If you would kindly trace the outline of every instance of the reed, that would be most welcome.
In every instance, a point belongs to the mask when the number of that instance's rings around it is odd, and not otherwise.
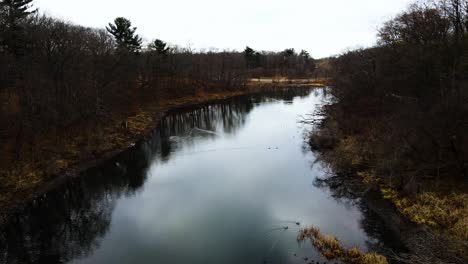
[[[323,256],[329,260],[339,260],[345,263],[352,264],[388,264],[387,259],[383,256],[379,255],[375,253],[364,253],[356,247],[351,249],[346,249],[336,237],[321,233],[319,229],[315,227],[300,229],[297,239],[298,242],[303,242],[307,240],[310,240],[312,244]]]

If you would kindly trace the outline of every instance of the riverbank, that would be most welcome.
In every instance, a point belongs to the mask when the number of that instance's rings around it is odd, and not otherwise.
[[[379,150],[374,148],[371,142],[376,136],[370,125],[369,118],[351,111],[343,112],[338,103],[325,106],[322,112],[323,119],[317,122],[317,129],[310,133],[309,142],[312,149],[318,154],[318,158],[325,166],[329,167],[335,176],[323,181],[333,192],[350,194],[361,200],[364,205],[380,217],[386,225],[403,244],[408,250],[408,254],[392,257],[405,263],[466,263],[468,256],[467,234],[468,226],[468,195],[465,181],[456,182],[439,179],[420,179],[399,189],[398,175],[393,175],[393,182],[380,177],[375,155]],[[353,129],[346,129],[345,122],[354,122]],[[387,156],[389,161],[393,158]],[[343,188],[348,190],[343,192]]]
[[[300,86],[309,87],[307,86],[320,87],[324,87],[328,85],[329,81],[330,80],[326,78],[306,79],[290,79],[282,77],[277,77],[279,78],[253,78],[248,81],[247,85],[251,87],[269,85],[287,86],[289,85]]]
[[[108,116],[105,124],[84,125],[72,128],[53,136],[40,138],[35,145],[30,147],[34,154],[34,159],[18,160],[13,164],[0,170],[0,178],[2,182],[0,200],[0,225],[10,213],[35,197],[53,188],[63,182],[66,178],[78,176],[82,172],[97,165],[103,161],[111,158],[141,141],[156,127],[160,119],[169,111],[177,108],[195,106],[201,104],[213,102],[233,97],[264,92],[274,89],[280,88],[303,87],[303,85],[296,85],[292,83],[278,84],[248,85],[236,90],[222,90],[215,92],[198,92],[192,96],[186,96],[175,99],[164,99],[154,103],[149,102],[141,105],[131,113]]]

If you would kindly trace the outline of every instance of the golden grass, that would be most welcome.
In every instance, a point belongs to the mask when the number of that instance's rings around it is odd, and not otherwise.
[[[388,264],[387,259],[383,256],[373,253],[364,253],[357,248],[348,249],[344,248],[339,240],[335,237],[321,233],[319,229],[314,227],[311,227],[300,230],[297,240],[300,242],[302,242],[306,240],[310,240],[312,244],[323,256],[329,260],[339,260],[345,263],[354,264]]]
[[[255,87],[269,85],[275,84],[273,85],[278,86],[285,86],[296,85],[304,87],[304,86],[315,87],[324,87],[328,84],[328,80],[323,78],[319,79],[310,80],[308,79],[289,79],[285,77],[271,77],[273,78],[264,77],[262,78],[254,78],[250,80],[247,84],[247,86],[251,87]]]
[[[391,200],[405,216],[415,223],[425,225],[442,232],[447,233],[452,237],[464,241],[468,241],[468,194],[462,193],[458,193],[444,194],[432,192],[427,192],[420,194],[413,198],[405,197],[393,189],[387,188],[381,188],[382,192],[385,199]]]

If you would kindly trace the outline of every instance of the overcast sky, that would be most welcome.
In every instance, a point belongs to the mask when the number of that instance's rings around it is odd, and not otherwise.
[[[158,38],[173,44],[199,49],[210,48],[243,50],[247,44],[257,50],[265,50],[278,51],[287,48],[306,49],[316,58],[337,54],[349,48],[370,46],[375,43],[377,29],[381,23],[406,8],[414,0],[230,0],[93,0],[36,0],[35,4],[42,12],[79,24],[92,27],[103,27],[115,18],[121,16],[128,18],[138,28],[137,32],[147,41]]]

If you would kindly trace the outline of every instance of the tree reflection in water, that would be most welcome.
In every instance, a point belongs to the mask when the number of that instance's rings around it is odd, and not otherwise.
[[[77,178],[71,179],[55,190],[41,196],[13,216],[8,224],[1,229],[0,246],[3,252],[0,256],[1,263],[57,263],[66,262],[78,257],[85,256],[96,249],[99,245],[100,240],[108,231],[116,199],[123,195],[132,195],[143,185],[148,165],[144,160],[148,161],[147,154],[142,147],[123,154],[115,161],[109,162],[101,167],[90,171]]]

